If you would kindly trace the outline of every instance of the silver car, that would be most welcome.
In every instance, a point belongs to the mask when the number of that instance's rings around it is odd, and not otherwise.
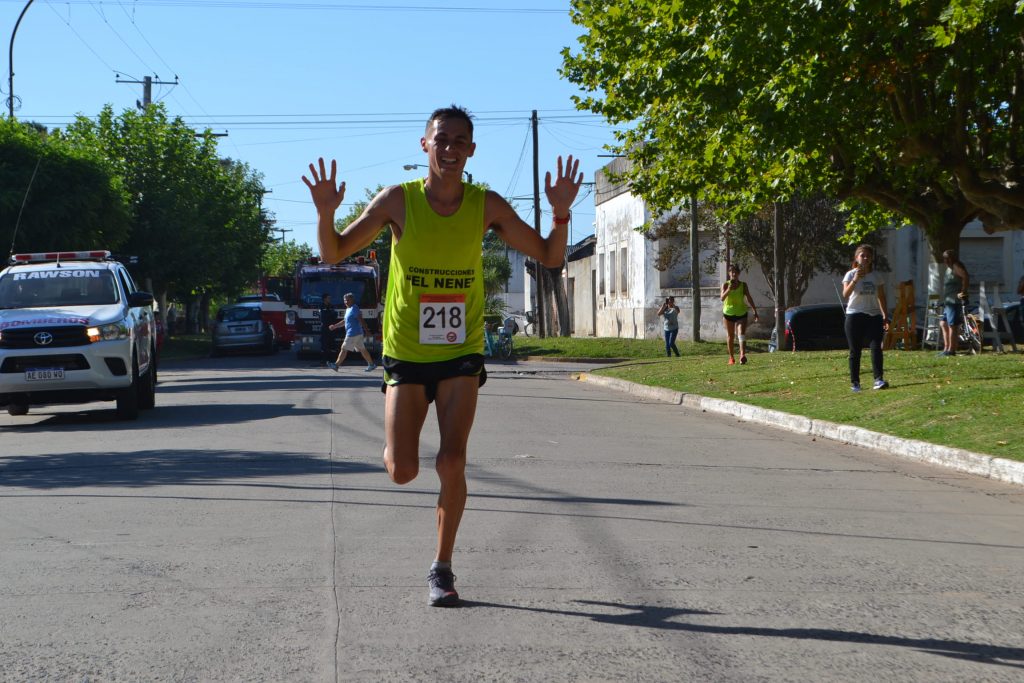
[[[212,331],[212,354],[216,355],[231,350],[256,350],[274,354],[278,347],[273,326],[266,323],[262,318],[262,311],[259,302],[229,304],[218,311],[215,324]]]

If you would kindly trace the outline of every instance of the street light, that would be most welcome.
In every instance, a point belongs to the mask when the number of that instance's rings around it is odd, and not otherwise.
[[[421,164],[406,164],[402,167],[407,171],[412,170],[419,168],[429,168],[429,166]],[[468,183],[472,184],[473,182],[472,175],[463,169],[463,174],[464,174]]]
[[[14,119],[14,107],[15,97],[13,87],[14,70],[13,63],[13,49],[15,36],[21,21],[27,10],[34,0],[29,0],[21,12],[12,31],[9,48],[9,87],[8,92],[9,118]]]

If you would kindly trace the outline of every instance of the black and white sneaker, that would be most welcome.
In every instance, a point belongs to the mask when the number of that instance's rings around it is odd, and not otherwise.
[[[459,602],[459,596],[454,587],[456,577],[450,569],[431,569],[428,575],[429,597],[429,605],[434,606],[447,607],[458,606]]]

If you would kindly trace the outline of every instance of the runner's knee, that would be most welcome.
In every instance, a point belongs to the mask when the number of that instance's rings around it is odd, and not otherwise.
[[[457,478],[464,476],[466,463],[466,448],[460,448],[456,449],[450,448],[445,448],[439,452],[436,459],[435,468],[439,476],[443,481],[453,477]]]
[[[385,465],[389,475],[393,482],[399,485],[408,483],[415,479],[418,474],[418,459],[417,454],[413,454],[414,457],[408,457],[408,454],[401,454],[385,447],[384,456]]]

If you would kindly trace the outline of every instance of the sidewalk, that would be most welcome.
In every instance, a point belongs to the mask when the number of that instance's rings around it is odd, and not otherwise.
[[[707,412],[729,415],[752,422],[776,427],[815,438],[823,438],[882,451],[898,457],[947,467],[958,471],[1024,486],[1024,463],[921,441],[902,438],[861,428],[758,407],[738,402],[684,393],[664,388],[647,386],[616,378],[580,373],[578,379],[647,399],[678,405]]]

